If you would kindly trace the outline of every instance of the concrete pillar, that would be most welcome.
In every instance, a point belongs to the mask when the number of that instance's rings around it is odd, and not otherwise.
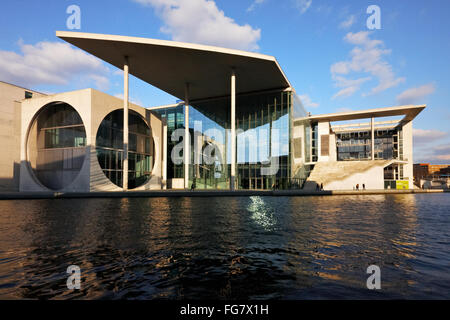
[[[374,117],[372,117],[371,120],[371,160],[375,160],[375,146],[374,125]]]
[[[189,83],[185,83],[185,109],[184,107],[185,114],[184,122],[185,126],[184,145],[184,186],[187,190],[189,187],[189,175],[190,153],[190,149],[189,126]]]
[[[167,165],[168,161],[167,156],[168,140],[167,119],[164,119],[163,126],[163,139],[162,148],[163,160],[162,164],[163,166],[162,175],[163,185],[163,189],[167,189]]]
[[[236,121],[235,120],[235,105],[236,95],[235,78],[236,78],[234,69],[233,71],[232,69],[231,80],[231,171],[230,188],[231,190],[235,190],[235,183],[236,161],[236,136],[235,125]]]
[[[125,56],[124,63],[124,95],[123,99],[124,107],[123,130],[123,189],[125,192],[128,188],[128,138],[129,134],[128,125],[128,121],[129,87],[129,65],[128,58],[129,57]]]
[[[413,132],[413,121],[411,121],[402,124],[402,128],[403,148],[403,160],[408,162],[404,166],[403,172],[404,178],[408,178],[409,182],[409,188],[413,190]]]

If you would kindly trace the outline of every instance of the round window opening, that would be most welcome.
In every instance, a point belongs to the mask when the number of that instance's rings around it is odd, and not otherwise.
[[[101,123],[96,136],[96,147],[97,157],[101,168],[108,179],[119,187],[123,187],[123,110],[119,109],[108,114]],[[143,185],[149,180],[154,164],[154,142],[151,135],[151,131],[145,120],[135,111],[129,110],[129,124],[128,171],[128,188],[133,189]]]
[[[28,162],[35,176],[41,184],[52,190],[60,190],[72,183],[78,175],[80,171],[84,161],[86,153],[86,134],[84,125],[80,116],[74,108],[68,104],[63,102],[54,102],[43,107],[39,112],[34,120],[29,132],[27,145],[28,149]]]

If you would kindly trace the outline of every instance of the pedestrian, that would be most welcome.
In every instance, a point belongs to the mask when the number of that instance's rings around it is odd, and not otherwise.
[[[356,185],[356,190],[359,191],[359,184]]]
[[[363,184],[363,190],[365,190],[365,184]]]
[[[320,188],[321,191],[323,191],[323,183],[321,183]]]
[[[316,191],[319,191],[320,189],[319,184],[316,184]]]
[[[194,191],[196,187],[196,178],[193,178],[193,181],[191,185],[191,191]]]

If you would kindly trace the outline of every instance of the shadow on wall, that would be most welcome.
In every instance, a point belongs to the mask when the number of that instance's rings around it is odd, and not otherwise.
[[[43,159],[35,159],[33,163],[27,160],[21,162],[28,172],[30,177],[36,186],[40,186],[43,192],[77,192],[122,191],[122,188],[113,183],[101,167],[98,159],[96,149],[86,146],[82,153],[61,153],[55,158],[53,153],[49,158],[44,155]],[[0,192],[18,192],[20,189],[20,163],[14,163],[14,177],[10,178],[0,178]],[[136,190],[148,190],[152,189],[150,183],[154,184],[161,183],[161,178],[150,174],[145,180]],[[81,174],[89,176],[85,179],[79,180]],[[68,159],[63,157],[68,155]]]
[[[303,190],[307,192],[319,192],[325,194],[332,194],[332,191],[328,190],[324,190],[324,184],[313,180],[306,180],[302,189]]]
[[[19,190],[20,178],[20,163],[16,162],[15,161],[13,165],[12,176],[6,176],[0,177],[0,191],[3,192],[18,192]]]

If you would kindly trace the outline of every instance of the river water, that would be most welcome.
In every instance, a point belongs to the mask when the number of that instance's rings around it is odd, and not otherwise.
[[[37,298],[78,299],[331,299],[450,299],[450,194],[407,194],[307,197],[257,197],[153,198],[21,200],[0,200],[0,298],[7,299]],[[69,290],[66,285],[67,267],[75,264],[81,268],[81,290]],[[381,272],[381,290],[368,290],[366,284],[369,265],[378,265]]]

